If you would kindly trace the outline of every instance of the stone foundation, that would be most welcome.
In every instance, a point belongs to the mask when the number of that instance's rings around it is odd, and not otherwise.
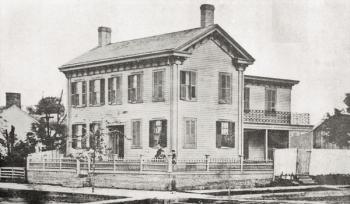
[[[240,188],[247,188],[268,183],[272,180],[272,172],[261,172],[237,173],[221,172],[217,173],[213,172],[187,173],[170,173],[148,172],[129,172],[119,173],[97,173],[95,176],[95,186],[99,187],[116,188],[146,190],[169,190],[173,189],[180,190],[207,189]],[[91,185],[91,181],[89,177],[85,176],[80,176],[73,172],[30,170],[28,172],[28,179],[29,183],[61,185],[72,187],[82,187]]]

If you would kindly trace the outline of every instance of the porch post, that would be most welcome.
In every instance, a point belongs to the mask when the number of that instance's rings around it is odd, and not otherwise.
[[[265,161],[269,160],[268,159],[268,129],[265,129]]]
[[[238,96],[237,94],[238,100],[238,117],[237,119],[238,123],[237,127],[238,133],[238,151],[240,156],[243,157],[243,156],[244,152],[243,150],[244,144],[243,133],[244,135],[243,128],[243,111],[244,101],[243,97],[244,91],[244,72],[247,66],[247,64],[245,64],[239,63],[234,60],[233,63],[238,73]],[[242,157],[242,161],[243,161],[243,159]],[[243,164],[244,163],[240,164],[243,165]]]

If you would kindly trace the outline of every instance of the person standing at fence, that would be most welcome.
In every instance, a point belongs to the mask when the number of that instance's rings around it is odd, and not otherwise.
[[[176,163],[176,154],[175,150],[172,150],[172,164],[175,165]]]

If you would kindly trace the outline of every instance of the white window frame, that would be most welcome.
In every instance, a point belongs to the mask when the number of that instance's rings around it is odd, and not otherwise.
[[[152,89],[152,101],[155,102],[163,102],[165,99],[165,79],[165,70],[163,69],[161,70],[154,70],[152,73],[152,80],[153,84]],[[159,82],[159,76],[161,76],[161,82]],[[161,92],[160,90],[161,96],[159,93],[159,88],[161,88]],[[156,75],[158,78],[158,80],[156,80]]]
[[[232,74],[227,72],[219,72],[219,104],[232,104]],[[227,86],[223,87],[223,85],[222,87],[224,79],[226,83],[224,84]],[[224,95],[225,93],[225,97]]]
[[[179,81],[180,87],[180,95],[179,93],[180,100],[189,101],[197,101],[198,95],[198,76],[197,71],[191,70],[180,70],[180,78],[179,76],[180,83]],[[182,78],[183,74],[181,73],[184,73],[185,78],[185,82],[184,84]],[[193,88],[195,93],[193,97],[193,95]],[[193,79],[194,77],[194,81]]]

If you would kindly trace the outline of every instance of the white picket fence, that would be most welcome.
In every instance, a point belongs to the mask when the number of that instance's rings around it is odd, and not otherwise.
[[[34,159],[28,158],[27,163],[27,170],[49,170],[72,171],[76,171],[78,174],[90,172],[95,168],[95,172],[107,173],[120,172],[197,172],[220,171],[273,171],[273,163],[271,160],[267,161],[250,161],[246,160],[242,162],[240,160],[217,158],[193,159],[181,159],[174,161],[166,159],[148,159],[144,158],[134,159],[116,159],[109,161],[95,161],[95,164],[90,160],[80,160],[68,158],[54,159]]]
[[[0,167],[0,180],[18,181],[24,181],[25,179],[25,168],[23,167]]]

